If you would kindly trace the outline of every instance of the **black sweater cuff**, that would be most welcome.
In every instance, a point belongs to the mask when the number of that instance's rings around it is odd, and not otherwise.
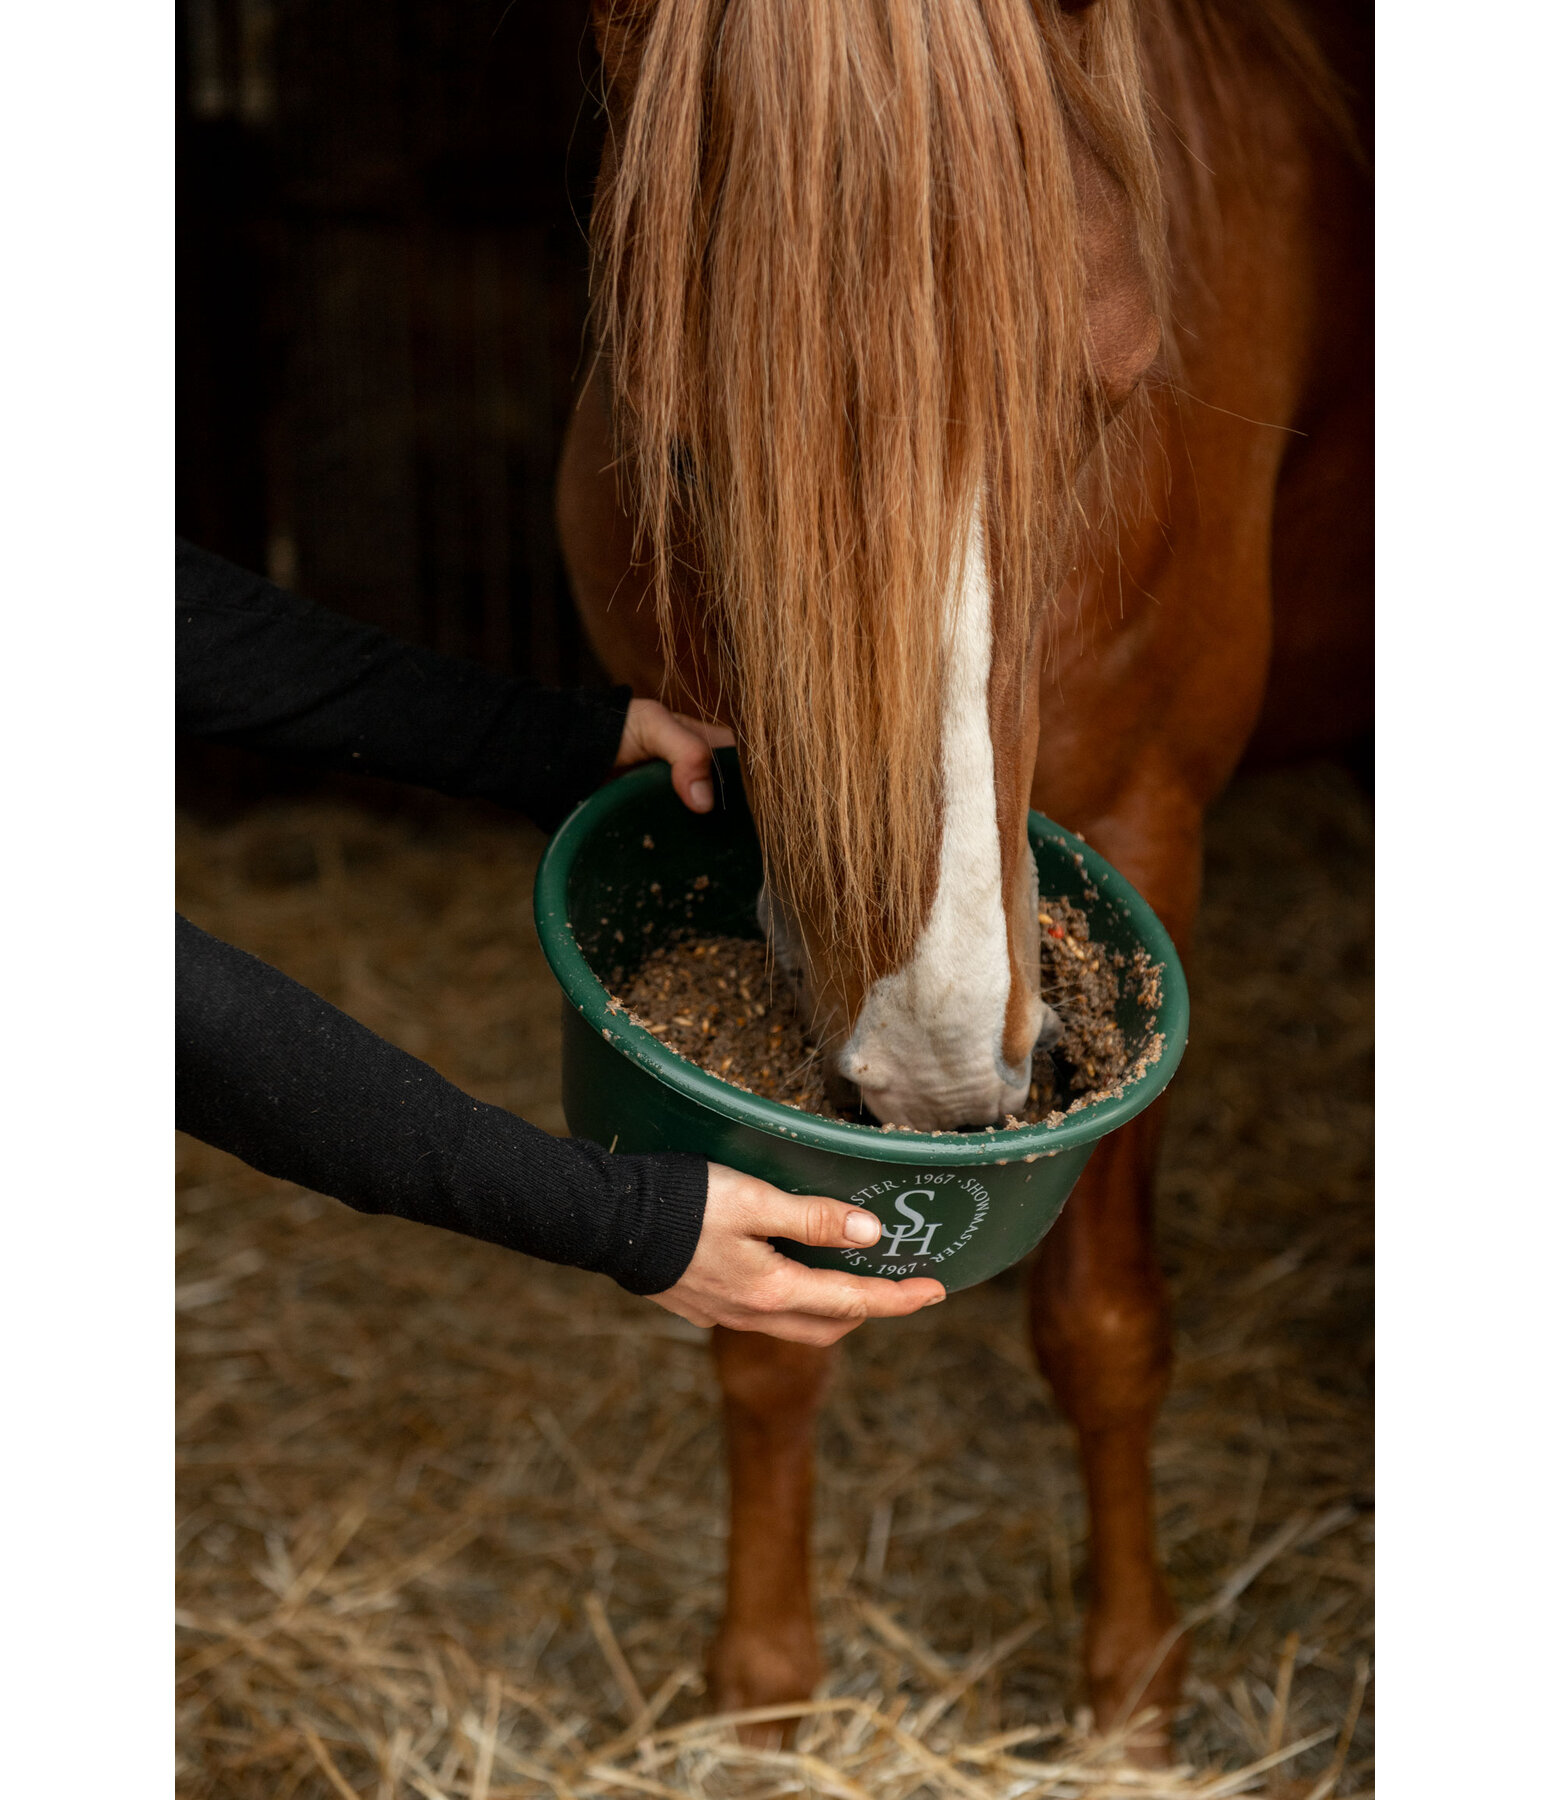
[[[679,1281],[694,1254],[703,1220],[709,1169],[704,1158],[673,1153],[644,1156],[611,1156],[587,1139],[546,1139],[554,1155],[536,1154],[525,1122],[497,1107],[476,1102],[454,1173],[454,1188],[468,1212],[467,1234],[509,1244],[537,1257],[607,1273],[630,1293],[658,1295]],[[535,1193],[542,1182],[546,1204],[534,1205],[520,1197]]]
[[[442,791],[487,798],[524,813],[550,832],[584,799],[605,782],[613,771],[622,738],[632,691],[627,685],[604,689],[554,689],[511,681],[481,744],[468,760],[469,775],[456,788],[430,781]]]

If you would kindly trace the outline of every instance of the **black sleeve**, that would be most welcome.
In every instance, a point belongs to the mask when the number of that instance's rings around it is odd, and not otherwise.
[[[431,787],[449,795],[485,797],[525,813],[549,830],[608,776],[618,749],[631,690],[557,690],[505,677],[479,665],[421,650],[287,592],[179,539],[177,546],[177,713],[180,732],[298,758],[320,767],[371,774]]]
[[[356,1209],[432,1224],[541,1258],[608,1274],[633,1294],[658,1294],[678,1282],[694,1253],[703,1217],[709,1168],[703,1158],[686,1155],[612,1156],[585,1140],[557,1139],[496,1106],[479,1102],[277,970],[203,932],[179,915],[177,923],[177,1125],[192,1135],[231,1152],[261,1171],[340,1199]]]

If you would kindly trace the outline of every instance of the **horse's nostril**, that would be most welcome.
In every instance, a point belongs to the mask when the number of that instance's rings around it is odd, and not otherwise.
[[[1047,1052],[1062,1040],[1065,1030],[1063,1022],[1054,1008],[1046,1004],[1044,1010],[1044,1018],[1033,1047],[1036,1052]]]

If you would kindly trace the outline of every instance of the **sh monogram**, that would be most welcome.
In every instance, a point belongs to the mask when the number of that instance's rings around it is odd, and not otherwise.
[[[897,1278],[926,1272],[948,1260],[968,1242],[988,1215],[990,1196],[987,1188],[969,1176],[925,1173],[916,1177],[917,1186],[890,1180],[868,1186],[849,1196],[851,1204],[867,1205],[883,1219],[880,1241],[869,1250],[844,1251],[844,1260],[854,1269]]]

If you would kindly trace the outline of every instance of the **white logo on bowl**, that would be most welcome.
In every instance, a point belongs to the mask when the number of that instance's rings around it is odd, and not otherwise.
[[[923,1174],[908,1186],[901,1180],[887,1180],[870,1185],[849,1196],[849,1204],[866,1206],[880,1216],[883,1228],[877,1244],[868,1250],[844,1249],[842,1257],[851,1268],[896,1278],[928,1273],[951,1258],[969,1242],[989,1214],[990,1194],[982,1184],[970,1176],[954,1174]],[[971,1216],[952,1239],[940,1238],[947,1220],[931,1213],[947,1195],[961,1193],[974,1203]]]

